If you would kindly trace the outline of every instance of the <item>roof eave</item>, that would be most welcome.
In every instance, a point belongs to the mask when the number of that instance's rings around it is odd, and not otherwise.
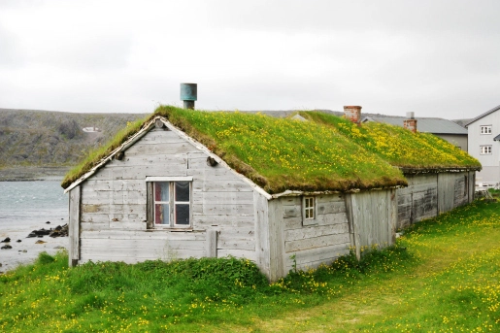
[[[470,126],[469,125],[494,112],[500,110],[500,105],[482,114],[471,120],[471,121],[464,125],[466,127]]]
[[[145,135],[154,125],[156,117],[143,126],[143,128],[136,133],[130,138],[106,156],[101,159],[96,165],[82,176],[73,182],[66,188],[64,189],[64,193],[67,193],[97,172],[100,169],[113,159],[116,154],[127,149]]]
[[[311,195],[309,196],[336,194],[344,194],[357,193],[362,191],[366,192],[367,191],[379,191],[384,190],[401,188],[407,186],[399,185],[393,185],[391,186],[379,187],[367,189],[352,188],[348,190],[344,191],[329,190],[321,191],[307,191],[289,190],[285,190],[284,192],[273,194],[271,195],[272,199],[276,199],[282,197],[306,196]]]
[[[449,173],[462,172],[475,171],[479,171],[483,168],[481,166],[477,166],[473,167],[472,166],[468,167],[449,167],[431,168],[433,167],[425,168],[419,168],[403,167],[399,167],[399,168],[403,173],[404,174],[421,174],[438,173],[451,172]]]

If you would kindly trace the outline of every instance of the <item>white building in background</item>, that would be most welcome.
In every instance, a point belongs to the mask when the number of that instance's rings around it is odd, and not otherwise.
[[[99,132],[102,130],[94,126],[92,127],[85,127],[82,129],[83,131],[88,133]]]
[[[465,125],[468,129],[468,153],[472,156],[479,160],[482,165],[482,171],[476,173],[476,187],[481,188],[500,187],[500,105],[473,119]]]

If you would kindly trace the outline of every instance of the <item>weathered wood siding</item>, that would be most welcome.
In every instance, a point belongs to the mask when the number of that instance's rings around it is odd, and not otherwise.
[[[68,232],[69,240],[69,267],[77,265],[80,258],[80,211],[81,193],[81,189],[79,185],[69,192],[69,228]]]
[[[456,173],[442,173],[438,174],[438,208],[439,214],[449,211],[457,207],[469,202],[469,172],[458,172]]]
[[[271,254],[272,270],[275,274],[274,279],[284,276],[295,264],[297,269],[304,269],[317,267],[322,263],[330,263],[338,257],[349,253],[350,237],[344,197],[340,195],[324,195],[316,197],[316,215],[315,220],[304,225],[302,206],[302,197],[283,197],[269,202],[269,215]]]
[[[472,202],[474,195],[474,172],[450,172],[446,173],[424,174],[405,174],[408,181],[408,187],[397,189],[398,205],[398,218],[397,227],[402,228],[406,227],[413,223],[426,219],[431,218],[467,203]]]
[[[362,248],[379,247],[383,247],[393,245],[395,241],[395,233],[397,221],[397,199],[395,190],[382,190],[378,191],[369,191],[346,195],[346,202],[353,235],[353,245],[356,249],[358,257]]]
[[[468,202],[471,203],[475,198],[475,182],[476,172],[472,171],[471,171],[467,174],[469,174],[469,187]]]
[[[207,165],[207,155],[172,131],[160,129],[153,129],[126,151],[123,160],[113,160],[82,184],[80,221],[81,233],[80,237],[81,261],[96,260],[117,260],[131,262],[160,258],[164,259],[209,256],[223,257],[229,255],[246,258],[257,261],[259,257],[256,252],[256,202],[261,209],[265,205],[256,198],[252,187],[228,169],[219,165],[212,167]],[[191,212],[193,231],[180,231],[147,229],[147,190],[146,177],[186,177],[193,176]]]
[[[397,189],[398,205],[398,228],[403,228],[415,222],[436,216],[438,212],[438,179],[437,174],[423,174],[419,175],[405,175],[408,182],[408,187]]]

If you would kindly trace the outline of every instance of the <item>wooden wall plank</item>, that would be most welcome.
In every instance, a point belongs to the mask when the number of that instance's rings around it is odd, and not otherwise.
[[[104,239],[127,240],[147,241],[152,240],[174,241],[178,242],[189,241],[199,241],[204,242],[206,239],[206,232],[200,232],[180,231],[160,230],[137,231],[133,230],[111,230],[92,231],[82,231],[81,235],[81,239]]]
[[[256,263],[269,280],[271,280],[270,247],[270,240],[269,235],[270,231],[269,226],[269,221],[268,200],[257,192],[253,192],[254,202],[255,246],[256,252],[255,250]],[[223,256],[223,252],[219,252],[219,256]]]
[[[438,212],[438,174],[422,174],[420,175],[405,175],[408,180],[409,187],[397,189],[398,207],[398,228],[403,228],[421,220],[437,216]]]
[[[398,205],[396,189],[392,189],[388,194],[389,204],[387,207],[388,213],[387,211],[388,218],[389,216],[388,230],[389,244],[396,244],[396,233],[398,226]]]
[[[360,247],[361,242],[359,234],[359,228],[357,223],[357,219],[355,215],[354,208],[356,199],[353,193],[345,196],[346,212],[347,217],[349,230],[350,246],[354,248],[355,254],[357,259],[360,260],[361,250],[361,245]]]
[[[69,266],[71,267],[75,266],[80,258],[80,214],[81,192],[81,186],[77,186],[69,192],[69,230],[68,234],[69,238]]]
[[[296,265],[298,269],[306,270],[310,268],[317,268],[321,264],[329,264],[341,256],[347,255],[349,252],[350,243],[331,246],[325,247],[312,249],[298,252],[295,255],[295,261],[290,255],[287,259],[285,268],[287,272],[293,269],[293,266]]]
[[[289,254],[289,253],[302,251],[317,248],[332,246],[342,244],[349,244],[349,236],[346,232],[345,234],[338,234],[321,236],[313,238],[287,242],[285,244],[285,253]]]
[[[85,231],[93,231],[108,230],[109,228],[109,222],[105,223],[101,223],[89,222],[81,221],[80,224],[80,229],[82,232]]]
[[[347,200],[349,208],[349,218],[353,218],[351,228],[354,234],[350,241],[354,241],[358,258],[361,252],[357,249],[361,247],[383,246],[392,245],[395,238],[395,231],[392,226],[394,222],[393,218],[397,215],[396,196],[393,197],[390,190],[384,191],[374,191],[357,193],[351,195],[349,200]]]
[[[205,205],[246,205],[253,206],[253,192],[246,191],[242,192],[233,192],[223,191],[219,192],[213,191],[212,192],[194,191],[193,196],[193,201],[201,201]]]
[[[217,215],[221,216],[222,215],[235,216],[236,214],[251,215],[253,214],[253,204],[245,204],[247,205],[239,204],[224,204],[226,205],[218,204],[211,204],[203,203],[203,214],[208,215],[213,215],[217,216]]]
[[[294,241],[298,240],[318,237],[327,235],[340,234],[348,233],[349,231],[347,223],[338,223],[338,224],[322,226],[316,225],[309,226],[299,229],[285,230],[284,233],[285,237],[285,241]]]
[[[470,203],[474,201],[475,197],[474,198],[475,192],[475,172],[472,171],[468,173],[469,179],[469,187],[468,202]]]
[[[208,215],[201,213],[194,213],[193,216],[193,223],[198,226],[202,227],[207,228],[211,226],[223,226],[246,227],[254,227],[254,223],[255,223],[253,214],[243,215],[235,215],[237,216],[229,215]]]
[[[438,210],[439,214],[452,210],[455,206],[455,182],[457,174],[449,173],[439,173],[438,176]]]
[[[285,259],[285,249],[286,247],[282,220],[283,212],[283,207],[281,204],[281,200],[272,200],[268,202],[268,210],[269,218],[268,222],[269,228],[269,245],[270,267],[270,280],[275,281],[286,275],[284,257]]]
[[[216,230],[207,230],[206,235],[206,252],[205,256],[208,257],[217,257],[217,234],[218,234]]]

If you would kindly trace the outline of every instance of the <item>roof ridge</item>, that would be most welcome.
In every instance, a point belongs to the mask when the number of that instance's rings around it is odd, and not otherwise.
[[[466,127],[476,121],[496,111],[500,110],[500,105],[497,106],[491,109],[486,112],[485,112],[474,118],[470,121],[464,125]]]

